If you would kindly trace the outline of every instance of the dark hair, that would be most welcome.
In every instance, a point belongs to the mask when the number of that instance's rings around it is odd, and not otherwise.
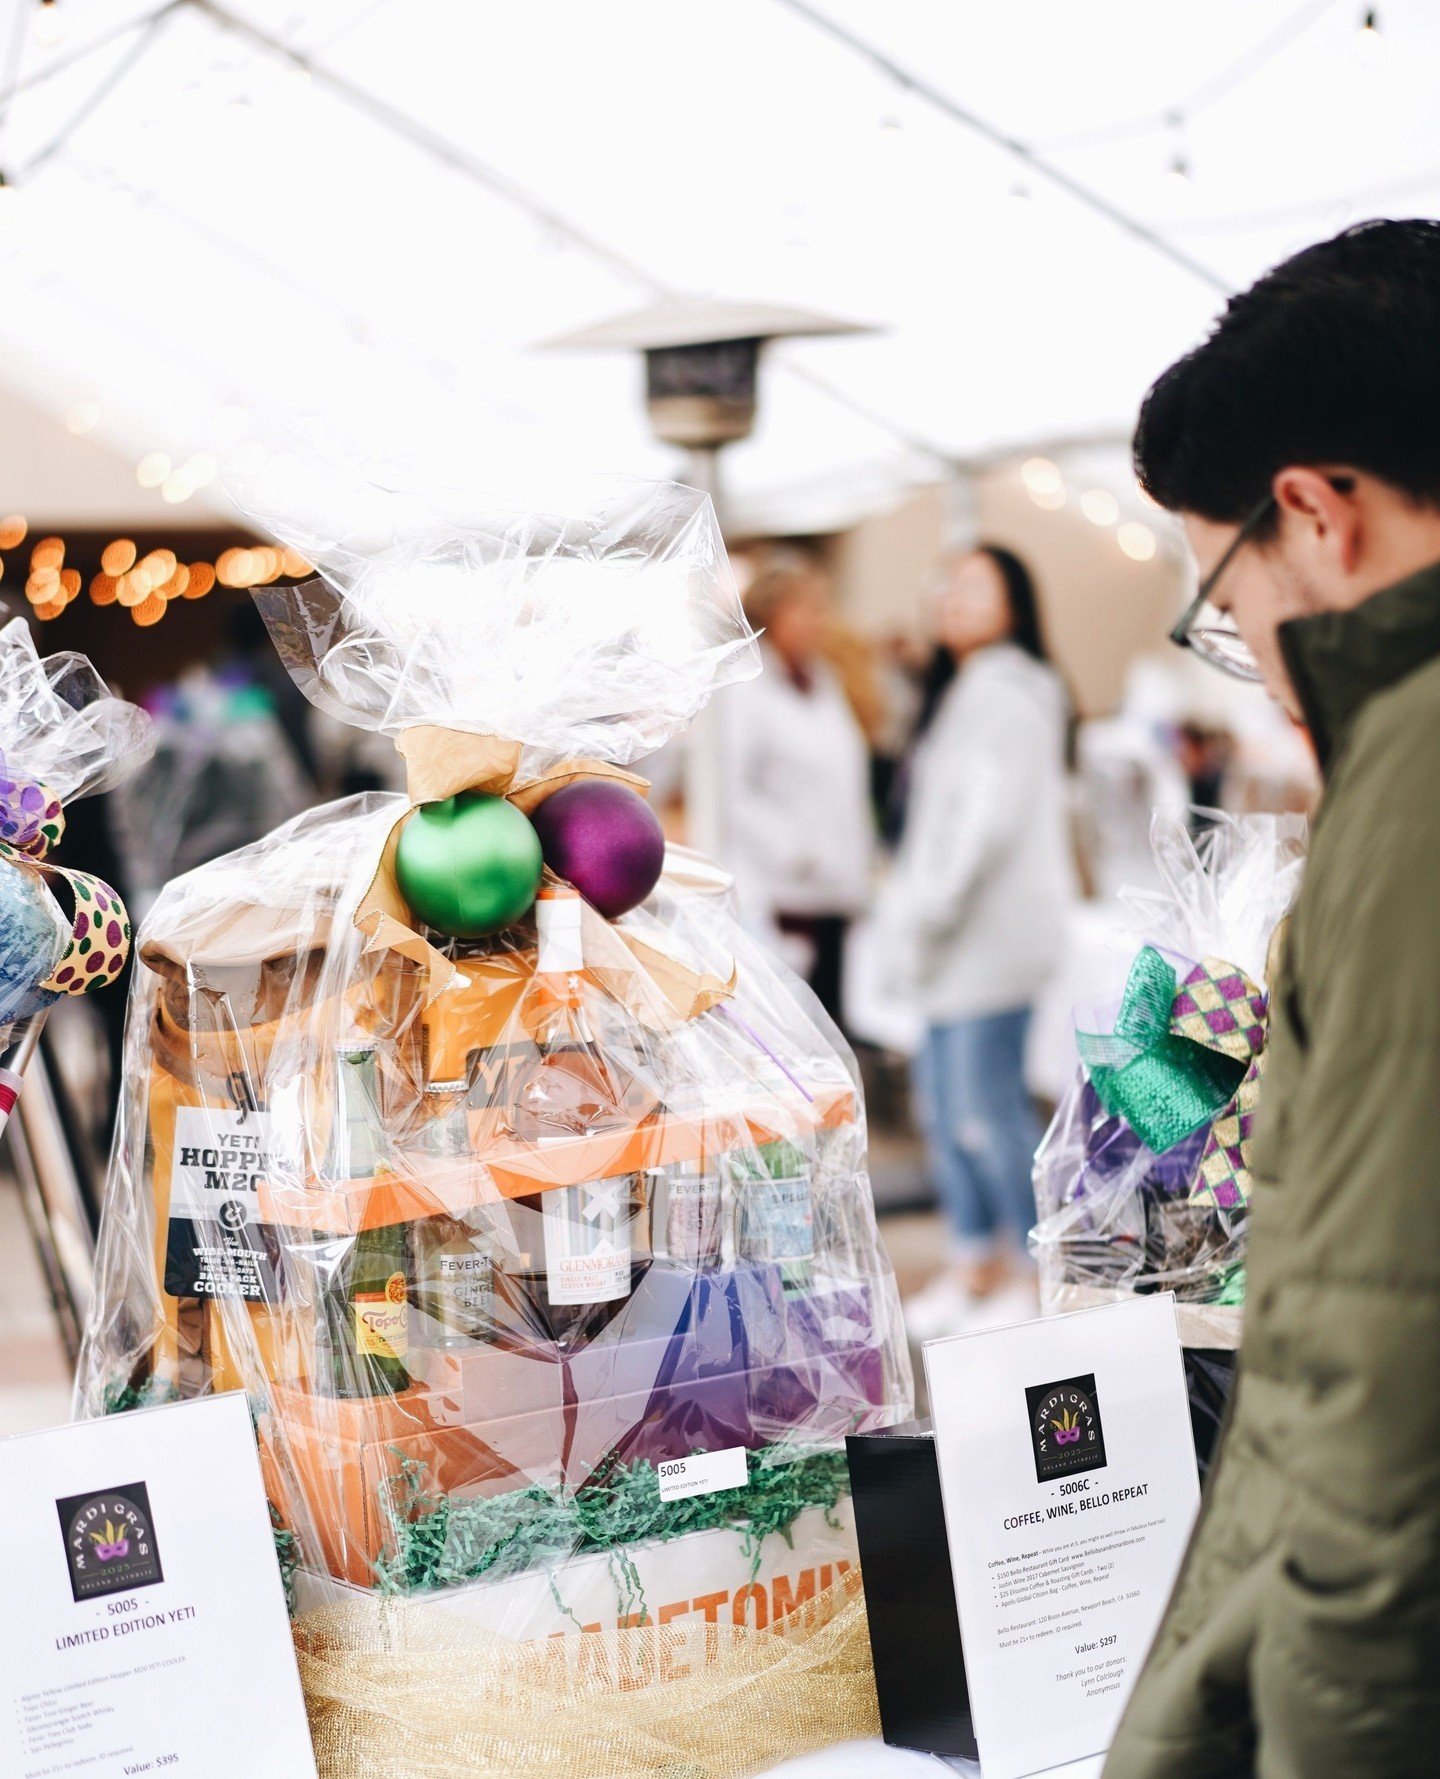
[[[982,542],[963,552],[963,556],[984,555],[992,561],[1001,574],[1011,621],[1010,641],[1037,660],[1048,663],[1050,659],[1042,628],[1034,579],[1026,564],[1012,551],[994,543]],[[942,645],[937,645],[930,657],[921,680],[921,700],[913,733],[916,739],[925,732],[934,718],[945,692],[955,677],[957,665],[953,655]]]
[[[1165,509],[1190,511],[1215,521],[1240,522],[1265,498],[1275,473],[1288,464],[1349,464],[1392,485],[1420,503],[1440,506],[1440,223],[1419,219],[1367,221],[1292,256],[1231,301],[1205,341],[1162,373],[1142,405],[1132,448],[1140,485]]]

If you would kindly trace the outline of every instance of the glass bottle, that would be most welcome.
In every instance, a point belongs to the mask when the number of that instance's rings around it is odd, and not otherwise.
[[[713,1161],[703,1158],[692,1161],[680,1161],[649,1170],[654,1216],[656,1258],[680,1268],[707,1270],[721,1266],[723,1259],[725,1212],[725,1188],[720,1167]]]
[[[447,1348],[492,1341],[495,1334],[495,1264],[492,1244],[477,1218],[430,1217],[412,1226],[410,1240],[414,1283],[412,1295],[422,1341],[428,1347]]]
[[[630,1296],[635,1280],[634,1230],[643,1199],[640,1175],[615,1176],[539,1194],[543,1224],[546,1296],[550,1305],[559,1308],[620,1302]]]
[[[618,1014],[601,1043],[595,1036],[584,1001],[588,984],[581,938],[582,903],[572,890],[550,887],[542,890],[536,902],[537,952],[534,992],[541,1014],[533,1055],[516,1070],[508,1121],[516,1137],[541,1149],[637,1124],[655,1108],[627,1017]],[[552,1339],[562,1342],[598,1331],[628,1297],[649,1261],[648,1242],[641,1238],[646,1183],[640,1174],[624,1174],[534,1193],[514,1201],[513,1212],[523,1230],[519,1245],[528,1257],[527,1293]]]
[[[336,1394],[337,1375],[332,1324],[333,1317],[330,1303],[323,1296],[316,1305],[315,1311],[310,1373],[312,1393],[319,1395],[332,1396]]]
[[[786,1291],[807,1291],[813,1284],[813,1263],[815,1251],[814,1195],[810,1164],[803,1151],[786,1140],[732,1153],[725,1161],[736,1193],[738,1256],[753,1263],[779,1265]]]
[[[380,1107],[377,1054],[374,1044],[340,1044],[334,1051],[332,1121],[322,1173],[331,1180],[374,1178],[385,1149]]]
[[[657,1103],[643,1076],[643,1059],[636,1051],[628,1016],[616,1019],[602,1041],[597,1041],[585,1003],[587,982],[581,939],[582,902],[576,893],[567,889],[545,888],[536,899],[537,953],[534,991],[545,1013],[535,1056],[517,1072],[511,1116],[512,1131],[521,1141],[541,1143],[560,1141],[637,1124]]]
[[[423,1150],[430,1155],[443,1158],[460,1158],[472,1152],[467,1113],[468,1082],[464,1079],[453,1081],[428,1082],[423,1089]]]
[[[395,1394],[408,1387],[409,1313],[405,1225],[389,1225],[360,1231],[350,1240],[334,1272],[325,1308],[331,1320],[328,1332],[335,1372],[335,1394],[344,1398]]]

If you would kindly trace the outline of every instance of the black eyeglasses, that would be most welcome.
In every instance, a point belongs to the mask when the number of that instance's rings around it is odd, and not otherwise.
[[[1248,645],[1242,639],[1228,614],[1217,609],[1213,603],[1214,590],[1240,550],[1266,525],[1276,508],[1275,496],[1269,494],[1245,519],[1236,535],[1208,575],[1201,582],[1191,602],[1170,633],[1170,640],[1180,647],[1188,647],[1213,666],[1235,678],[1257,683],[1264,678]]]

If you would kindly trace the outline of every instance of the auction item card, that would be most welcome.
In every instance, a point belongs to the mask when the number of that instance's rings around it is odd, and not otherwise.
[[[0,1773],[7,1779],[122,1779],[151,1774],[181,1779],[314,1779],[315,1768],[251,1421],[243,1393],[207,1398],[0,1440],[0,1479],[6,1583],[0,1617]]]
[[[1198,1506],[1197,1470],[1173,1297],[1165,1294],[928,1344],[924,1352],[970,1700],[984,1779],[1016,1779],[1106,1750],[1167,1602]]]

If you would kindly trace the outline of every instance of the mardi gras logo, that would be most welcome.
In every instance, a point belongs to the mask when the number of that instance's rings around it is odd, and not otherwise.
[[[1041,1483],[1106,1465],[1103,1433],[1094,1374],[1085,1375],[1026,1388],[1026,1398],[1037,1478]]]
[[[64,1538],[73,1597],[76,1601],[157,1584],[163,1578],[146,1485],[140,1482],[118,1488],[60,1499],[56,1503]]]

